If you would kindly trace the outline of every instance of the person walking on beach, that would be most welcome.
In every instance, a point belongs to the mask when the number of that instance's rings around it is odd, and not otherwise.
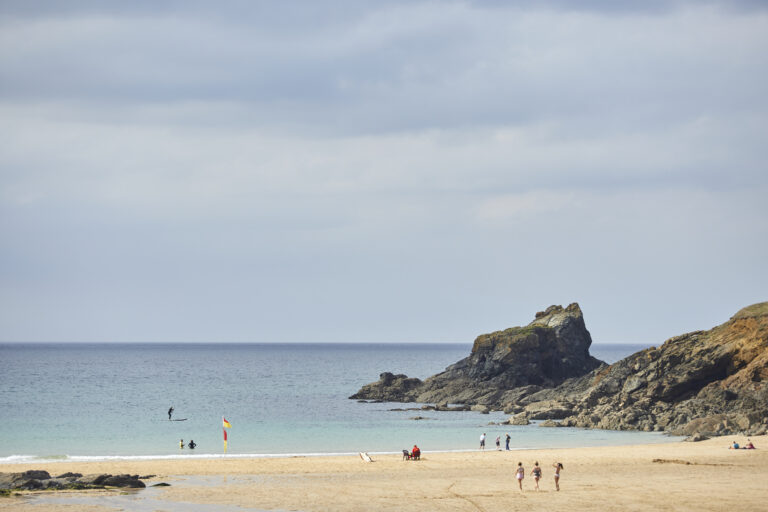
[[[518,482],[520,492],[523,492],[522,483],[523,480],[525,475],[525,471],[522,462],[518,462],[518,467],[516,471],[516,478]]]
[[[169,422],[172,418],[172,414],[174,410],[174,408],[175,407],[171,406],[168,411],[168,416]]]
[[[542,471],[539,465],[538,461],[536,461],[534,467],[532,471],[532,475],[534,479],[535,485],[535,490],[539,492],[539,481],[542,475]]]
[[[497,436],[495,443],[496,445],[497,450],[499,451],[501,450],[500,445],[500,436]]]
[[[483,450],[485,449],[485,445],[486,433],[482,433],[480,437],[480,449]]]
[[[559,485],[560,472],[563,468],[562,464],[558,462],[552,465],[555,469],[554,478],[557,492],[558,491],[560,490]]]
[[[511,437],[508,432],[506,435],[506,450],[509,451],[510,449],[510,443]]]

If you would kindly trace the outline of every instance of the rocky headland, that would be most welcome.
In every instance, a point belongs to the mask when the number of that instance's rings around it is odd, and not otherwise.
[[[641,351],[611,365],[606,365],[589,355],[591,340],[578,305],[553,306],[538,314],[530,324],[480,336],[476,339],[470,355],[442,372],[423,381],[403,375],[381,374],[379,381],[366,385],[350,399],[434,403],[427,407],[442,410],[471,408],[477,410],[502,410],[512,415],[509,423],[526,424],[531,420],[549,420],[541,426],[570,426],[622,430],[665,431],[681,435],[761,434],[768,430],[768,308],[767,302],[745,307],[725,323],[708,331],[698,331],[671,338],[662,345]]]

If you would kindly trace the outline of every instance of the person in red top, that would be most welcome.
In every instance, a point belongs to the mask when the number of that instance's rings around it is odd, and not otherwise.
[[[419,460],[420,458],[420,450],[418,446],[414,444],[411,454],[412,459]]]

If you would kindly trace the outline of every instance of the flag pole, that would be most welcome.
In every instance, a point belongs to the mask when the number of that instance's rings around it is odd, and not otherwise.
[[[227,451],[227,434],[226,429],[224,426],[222,426],[223,434],[224,451],[225,455]],[[224,416],[222,416],[222,425],[225,424],[224,423],[225,421]]]

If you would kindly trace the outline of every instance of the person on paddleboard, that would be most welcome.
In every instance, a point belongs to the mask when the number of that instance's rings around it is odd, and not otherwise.
[[[175,407],[171,406],[168,411],[168,419],[171,420],[171,417]]]

